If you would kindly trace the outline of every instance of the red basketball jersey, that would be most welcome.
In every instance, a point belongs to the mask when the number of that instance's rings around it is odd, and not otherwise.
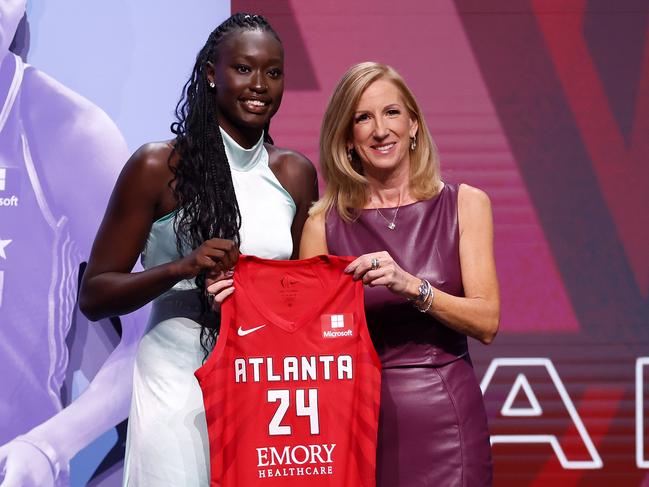
[[[221,330],[215,348],[205,365],[195,372],[203,392],[210,443],[211,469],[211,486],[227,487],[276,486],[319,486],[340,487],[375,486],[375,461],[380,391],[380,362],[370,339],[365,318],[362,283],[342,272],[352,258],[323,256],[297,261],[279,261],[241,255],[234,276],[235,293],[222,304]]]

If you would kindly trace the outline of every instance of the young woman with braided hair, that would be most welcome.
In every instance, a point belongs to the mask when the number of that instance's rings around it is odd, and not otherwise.
[[[311,163],[298,153],[274,147],[268,133],[269,121],[279,107],[283,92],[283,48],[277,35],[262,16],[236,13],[215,29],[199,53],[191,77],[185,85],[176,112],[178,121],[172,125],[174,140],[143,145],[130,159],[120,175],[94,245],[81,288],[80,307],[91,320],[126,313],[154,301],[147,331],[140,344],[136,361],[125,465],[125,485],[150,486],[209,486],[209,446],[201,393],[193,375],[209,353],[216,336],[217,317],[212,312],[233,290],[230,272],[241,252],[268,258],[295,258],[309,205],[317,198],[316,172]],[[131,271],[140,253],[145,270],[136,274]]]

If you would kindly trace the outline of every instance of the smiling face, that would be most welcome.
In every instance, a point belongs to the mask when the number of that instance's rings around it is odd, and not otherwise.
[[[239,30],[233,32],[226,37],[218,48],[217,60],[213,67],[208,67],[207,74],[209,80],[215,83],[217,92],[218,120],[222,128],[242,146],[250,146],[258,140],[265,125],[277,111],[282,99],[284,83],[283,78],[284,60],[283,49],[280,43],[272,33],[259,30]]]
[[[410,162],[410,138],[416,135],[418,127],[418,123],[411,115],[397,86],[388,80],[379,79],[368,86],[361,96],[353,116],[352,127],[352,137],[349,143],[349,148],[353,147],[360,160],[366,175],[389,173],[400,170],[407,174]]]

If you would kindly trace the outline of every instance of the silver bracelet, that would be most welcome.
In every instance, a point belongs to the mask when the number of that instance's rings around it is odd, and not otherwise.
[[[417,306],[417,308],[420,312],[425,313],[429,311],[432,305],[434,298],[434,292],[431,286],[430,293],[428,303],[425,307],[421,307]]]
[[[30,445],[42,453],[47,458],[52,472],[54,483],[56,486],[60,482],[65,482],[61,485],[66,485],[69,481],[69,463],[62,460],[55,449],[46,441],[42,439],[33,437],[26,435],[21,435],[16,437],[13,441],[23,442]]]
[[[421,279],[421,283],[419,287],[419,295],[414,301],[414,306],[421,312],[427,312],[431,308],[434,297],[434,292],[432,287],[428,280],[424,279]]]

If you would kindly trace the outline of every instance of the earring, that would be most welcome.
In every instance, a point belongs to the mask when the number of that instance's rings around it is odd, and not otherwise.
[[[209,86],[212,90],[213,89],[215,88],[215,84],[214,81],[209,81]]]
[[[416,137],[411,137],[410,150],[414,151],[416,149],[417,145]]]
[[[350,163],[351,163],[353,158],[352,151],[354,149],[350,148],[347,151],[347,158]]]

